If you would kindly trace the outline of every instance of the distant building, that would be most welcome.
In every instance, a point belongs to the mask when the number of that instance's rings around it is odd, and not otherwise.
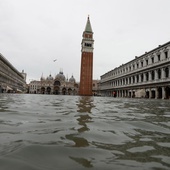
[[[66,79],[62,71],[61,71],[54,77],[52,77],[51,74],[46,78],[45,78],[42,76],[39,81],[35,80],[30,82],[29,85],[29,93],[36,94],[54,94],[59,95],[57,94],[68,95],[78,95],[78,84],[77,84],[75,79],[72,74],[71,79]]]
[[[138,57],[118,67],[113,69],[106,73],[101,76],[100,87],[100,91],[102,96],[125,97],[136,97],[140,98],[144,97],[147,98],[166,99],[170,99],[170,42],[167,42],[166,44],[160,45],[156,48]]]
[[[92,90],[93,96],[100,96],[100,80],[93,80],[92,83],[93,81],[92,86]]]
[[[5,58],[1,53],[0,56],[0,93],[11,92],[25,92],[26,83],[25,79],[21,73]]]
[[[83,37],[81,45],[82,45],[81,54],[81,66],[80,79],[80,83],[79,94],[81,95],[90,96],[92,95],[92,91],[93,67],[93,42],[94,44],[93,36],[93,32],[91,26],[89,16],[88,18],[85,29],[83,33]]]

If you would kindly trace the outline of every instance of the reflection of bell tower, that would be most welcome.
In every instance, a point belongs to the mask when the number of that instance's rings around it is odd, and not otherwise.
[[[94,41],[93,38],[93,34],[91,26],[89,17],[88,17],[85,29],[83,33],[83,37],[81,45],[82,46],[81,53],[82,53],[81,58],[81,67],[80,80],[80,84],[79,93],[80,95],[91,96],[92,94],[92,85],[93,67],[93,45]]]

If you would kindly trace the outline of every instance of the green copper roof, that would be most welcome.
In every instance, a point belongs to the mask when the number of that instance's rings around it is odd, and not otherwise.
[[[92,29],[89,17],[88,15],[87,24],[86,22],[85,32],[91,32],[92,33],[93,32]]]

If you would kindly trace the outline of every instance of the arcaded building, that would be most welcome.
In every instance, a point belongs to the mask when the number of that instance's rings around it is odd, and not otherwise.
[[[75,79],[72,74],[71,79],[66,79],[66,78],[62,71],[61,71],[54,77],[52,77],[51,74],[46,78],[42,76],[41,77],[39,81],[35,80],[30,82],[29,87],[29,93],[36,94],[54,94],[59,95],[57,94],[68,95],[77,95],[78,93],[78,84],[77,84]]]
[[[132,60],[106,73],[101,76],[100,87],[100,93],[102,96],[125,97],[151,98],[160,99],[170,99],[170,42],[167,42],[166,44],[160,45],[154,49],[140,56],[136,56],[135,59]]]
[[[26,72],[25,74],[23,70],[21,74],[5,57],[1,54],[0,55],[0,93],[11,92],[25,92],[26,88]]]

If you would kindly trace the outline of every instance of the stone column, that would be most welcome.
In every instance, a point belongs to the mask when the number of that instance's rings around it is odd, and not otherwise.
[[[158,97],[158,90],[159,89],[155,88],[155,99],[159,98]]]
[[[161,71],[161,79],[164,79],[165,77],[165,68],[162,68]]]
[[[149,80],[150,82],[151,80],[151,71],[148,72]]]
[[[169,71],[169,79],[170,77],[170,66],[168,67]]]
[[[149,89],[149,99],[153,98],[152,97],[152,92],[150,87]]]
[[[162,87],[162,99],[165,99],[165,87]]]
[[[137,75],[135,75],[135,85],[137,82]]]
[[[155,80],[159,79],[158,78],[158,70],[155,70]]]
[[[147,81],[146,80],[146,73],[144,73],[143,76],[143,82]]]
[[[139,74],[139,83],[141,83],[141,74]]]

